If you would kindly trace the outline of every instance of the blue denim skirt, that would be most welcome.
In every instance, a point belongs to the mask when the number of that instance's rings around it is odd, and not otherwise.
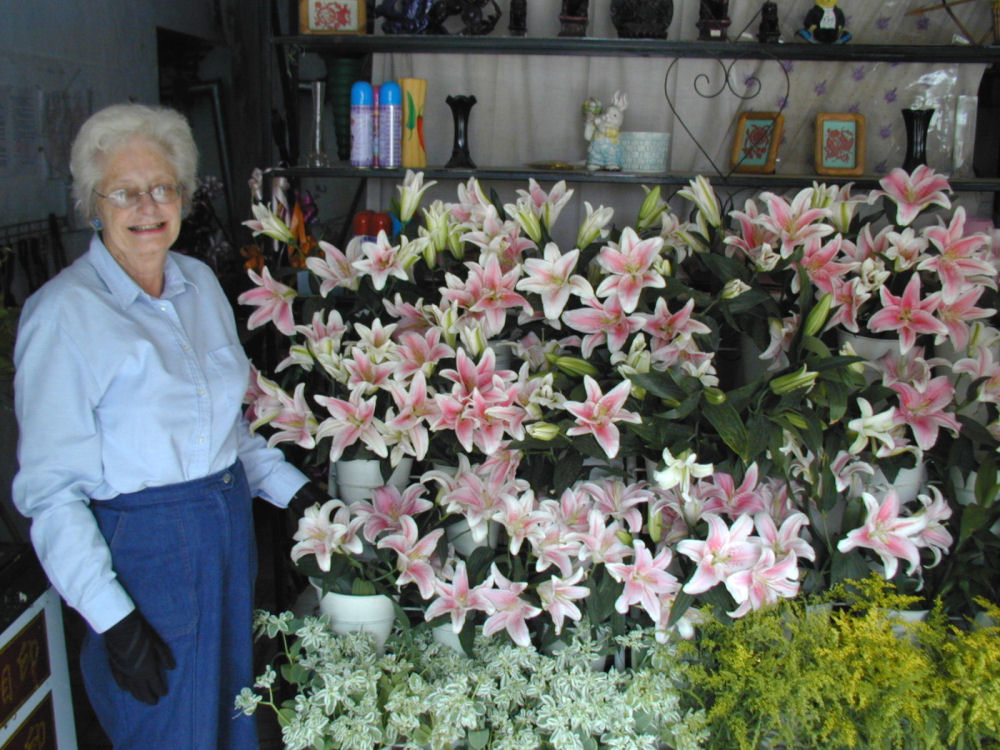
[[[110,547],[114,572],[143,615],[171,648],[178,666],[167,673],[168,693],[153,707],[139,701],[118,687],[110,671],[103,636],[88,631],[82,646],[81,667],[87,692],[96,715],[117,750],[253,750],[258,747],[254,718],[236,712],[233,700],[242,687],[253,685],[251,617],[257,564],[250,494],[242,464],[238,462],[226,470],[197,480],[120,495],[110,500],[91,502],[91,508]]]

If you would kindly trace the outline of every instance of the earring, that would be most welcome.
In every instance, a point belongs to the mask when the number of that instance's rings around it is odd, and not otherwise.
[[[100,231],[103,227],[101,220],[96,217],[91,220],[91,225],[95,231]]]

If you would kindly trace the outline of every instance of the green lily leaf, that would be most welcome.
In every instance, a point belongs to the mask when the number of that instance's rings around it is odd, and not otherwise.
[[[750,439],[746,428],[736,409],[728,402],[716,404],[705,401],[701,404],[702,413],[716,430],[725,443],[745,461],[749,461]]]

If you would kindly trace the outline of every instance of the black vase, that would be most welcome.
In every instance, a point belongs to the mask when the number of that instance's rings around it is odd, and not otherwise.
[[[906,172],[912,172],[917,166],[927,163],[926,154],[928,128],[935,111],[934,109],[902,109],[906,134],[907,144],[905,157],[902,167]]]
[[[471,109],[476,102],[475,96],[469,95],[447,96],[446,102],[452,110],[454,125],[454,131],[453,150],[450,158],[445,168],[466,168],[475,169],[476,165],[471,158],[469,151],[468,138],[468,125]]]
[[[673,0],[612,0],[610,8],[611,20],[620,38],[650,38],[661,39],[665,38],[673,16]]]

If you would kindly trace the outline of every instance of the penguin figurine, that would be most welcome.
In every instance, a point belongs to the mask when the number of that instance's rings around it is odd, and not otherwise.
[[[797,33],[810,42],[827,44],[844,43],[850,40],[851,35],[845,28],[845,15],[837,6],[837,0],[815,0],[815,4],[807,13],[803,22],[803,27]]]

